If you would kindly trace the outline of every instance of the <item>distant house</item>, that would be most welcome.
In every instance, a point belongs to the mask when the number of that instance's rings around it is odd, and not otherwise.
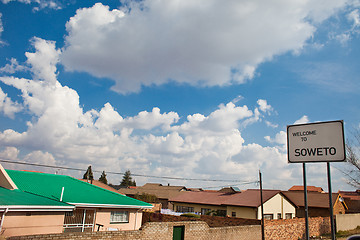
[[[345,203],[347,207],[346,211],[345,212],[350,214],[353,213],[360,213],[360,190],[355,190],[357,191],[339,191],[340,196],[341,194],[342,199]]]
[[[325,217],[330,216],[329,203],[329,196],[327,193],[313,192],[307,192],[308,204],[308,216],[311,217],[320,217],[318,216]],[[283,194],[289,199],[297,206],[296,211],[296,217],[305,217],[305,212],[304,193],[300,191],[284,191]],[[337,193],[332,193],[332,204],[334,216],[336,214],[345,214],[347,207],[342,199],[341,195]]]
[[[25,235],[34,233],[30,228],[23,232],[13,232],[28,224],[35,224],[44,230],[36,233],[48,233],[53,224],[57,226],[52,232],[68,232],[115,230],[134,230],[140,228],[142,219],[142,209],[151,208],[152,205],[90,184],[68,176],[42,173],[10,170],[4,170],[1,166],[0,171],[0,182],[1,190],[6,194],[0,195],[0,202],[2,202],[5,210],[2,215],[1,221],[3,234],[9,233],[19,235]],[[16,208],[16,201],[21,201],[21,196],[28,197],[32,199],[34,206],[48,204],[47,214],[49,219],[57,219],[55,224],[52,220],[42,222],[37,218],[33,217],[30,222],[27,220],[30,215],[35,216],[39,216],[45,212],[37,207],[33,207],[31,211],[27,211],[22,205],[19,205],[23,213],[17,220],[17,228],[11,230],[9,214]],[[16,196],[18,200],[6,199],[7,194]],[[59,209],[55,214],[54,209]],[[29,216],[28,212],[32,212]]]
[[[198,212],[202,214],[206,214],[210,212],[216,212],[218,215],[252,219],[261,219],[261,208],[260,191],[257,189],[251,189],[241,192],[232,193],[224,192],[209,192],[205,191],[195,192],[185,192],[178,196],[170,199],[174,206],[174,210],[178,212]],[[280,190],[263,190],[264,218],[269,219],[293,218],[295,215],[295,210],[296,206],[282,194]]]
[[[183,186],[173,186],[167,185],[163,186],[162,184],[150,183],[146,183],[145,185],[137,187],[123,188],[119,188],[118,191],[123,194],[130,197],[134,197],[135,195],[148,194],[154,195],[158,198],[158,202],[161,203],[163,209],[172,209],[172,206],[170,202],[169,204],[169,199],[173,197],[175,197],[182,193],[182,192],[187,191],[187,188]]]

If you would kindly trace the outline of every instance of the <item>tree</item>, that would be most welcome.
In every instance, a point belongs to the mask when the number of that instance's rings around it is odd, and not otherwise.
[[[108,184],[108,181],[107,180],[105,171],[103,171],[99,179],[99,181],[105,184]]]
[[[360,189],[360,130],[355,130],[352,134],[353,137],[352,140],[347,140],[346,147],[346,160],[349,164],[351,167],[350,169],[342,171],[345,175],[347,178],[347,182],[348,184],[357,188]]]
[[[127,170],[124,174],[123,178],[120,184],[120,186],[136,186],[136,184],[135,180],[132,180],[131,174],[130,170]]]
[[[152,194],[142,193],[140,194],[138,193],[134,195],[134,198],[148,203],[157,203],[158,201],[158,200],[157,196]]]
[[[93,178],[93,173],[91,168],[91,164],[89,167],[88,165],[88,168],[86,172],[83,176],[83,179],[91,180],[92,182]]]

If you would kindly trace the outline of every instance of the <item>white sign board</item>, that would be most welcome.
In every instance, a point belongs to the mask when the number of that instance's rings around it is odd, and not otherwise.
[[[321,122],[308,124],[294,125],[287,126],[287,138],[288,158],[288,162],[292,163],[315,162],[328,162],[345,161],[346,157],[345,152],[345,146],[343,126],[343,121],[332,121],[330,122]]]

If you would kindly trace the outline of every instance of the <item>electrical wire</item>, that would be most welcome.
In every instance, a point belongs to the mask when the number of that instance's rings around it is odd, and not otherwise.
[[[137,174],[131,173],[132,176],[139,177],[157,178],[160,179],[176,180],[189,181],[194,181],[215,182],[232,182],[240,184],[247,184],[256,183],[254,182],[245,181],[239,180],[234,180],[214,179],[210,179],[190,178],[175,177],[155,176],[151,175]],[[69,167],[57,166],[42,164],[31,163],[25,162],[21,162],[10,160],[8,160],[0,158],[0,162],[8,163],[13,164],[27,165],[31,166],[42,167],[58,169],[70,170],[79,171],[84,171],[84,169]],[[118,172],[105,172],[108,174],[120,175],[124,175],[126,173]],[[102,173],[102,171],[100,171],[92,170],[92,172]]]

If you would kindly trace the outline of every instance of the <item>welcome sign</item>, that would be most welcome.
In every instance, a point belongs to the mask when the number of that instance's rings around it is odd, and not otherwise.
[[[288,158],[288,162],[292,163],[315,162],[334,162],[345,161],[346,157],[345,150],[345,145],[343,125],[343,121],[332,121],[330,122],[321,122],[308,124],[292,125],[287,126],[287,136]]]

